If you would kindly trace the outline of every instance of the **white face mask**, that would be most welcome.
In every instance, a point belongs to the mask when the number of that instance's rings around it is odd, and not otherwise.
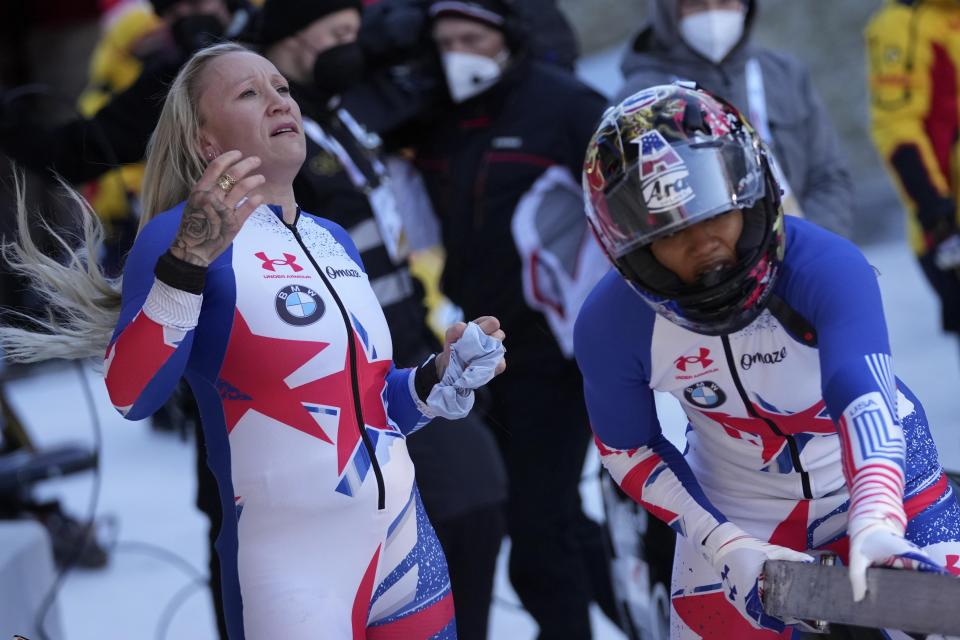
[[[460,103],[484,91],[497,83],[501,76],[503,68],[510,55],[504,50],[496,60],[483,55],[461,52],[449,52],[443,54],[442,61],[449,91],[454,102]]]
[[[681,19],[679,26],[681,35],[686,43],[694,50],[714,63],[718,63],[723,60],[740,40],[744,32],[745,13],[741,10],[710,10],[697,13]]]

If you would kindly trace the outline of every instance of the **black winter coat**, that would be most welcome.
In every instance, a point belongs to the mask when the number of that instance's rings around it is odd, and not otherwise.
[[[518,203],[547,168],[556,165],[566,166],[577,180],[581,176],[586,148],[606,105],[606,99],[568,73],[553,66],[521,59],[509,67],[502,80],[488,91],[453,108],[443,120],[422,131],[416,159],[440,222],[447,258],[442,284],[445,294],[462,307],[467,317],[496,315],[509,334],[511,368],[563,357],[543,315],[527,306],[523,292],[521,259],[512,234],[511,221]]]

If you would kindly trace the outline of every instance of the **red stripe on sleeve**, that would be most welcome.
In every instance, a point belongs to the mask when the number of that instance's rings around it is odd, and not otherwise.
[[[949,488],[948,481],[946,475],[941,473],[939,480],[928,488],[909,498],[904,501],[904,508],[908,521],[918,515],[928,507],[940,500]]]
[[[167,344],[164,337],[164,327],[150,319],[141,311],[123,331],[114,343],[109,347],[107,357],[109,364],[105,380],[112,403],[118,408],[128,407],[134,404],[147,385],[175,350],[174,346]]]

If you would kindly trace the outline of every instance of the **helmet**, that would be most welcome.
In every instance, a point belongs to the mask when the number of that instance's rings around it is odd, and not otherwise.
[[[735,332],[753,321],[765,307],[783,260],[785,239],[779,187],[770,167],[766,150],[755,130],[732,105],[701,90],[677,84],[649,87],[606,111],[587,149],[583,178],[587,216],[602,247],[621,274],[654,310],[678,325],[701,334],[716,335]],[[654,258],[651,248],[653,241],[734,209],[743,211],[743,228],[736,246],[737,263],[688,285]]]

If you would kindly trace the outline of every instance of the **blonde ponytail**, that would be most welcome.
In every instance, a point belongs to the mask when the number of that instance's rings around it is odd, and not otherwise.
[[[38,296],[46,309],[42,318],[9,311],[40,331],[36,331],[4,325],[0,327],[0,349],[9,360],[19,362],[34,362],[54,358],[76,359],[93,357],[102,358],[118,317],[120,305],[120,281],[106,277],[98,265],[97,258],[103,247],[104,232],[101,223],[87,202],[78,193],[61,181],[68,199],[80,214],[81,243],[75,247],[43,221],[42,226],[62,252],[63,258],[59,261],[43,253],[30,235],[25,192],[22,177],[14,174],[18,240],[0,245],[0,252],[13,271],[25,279],[33,293]]]

